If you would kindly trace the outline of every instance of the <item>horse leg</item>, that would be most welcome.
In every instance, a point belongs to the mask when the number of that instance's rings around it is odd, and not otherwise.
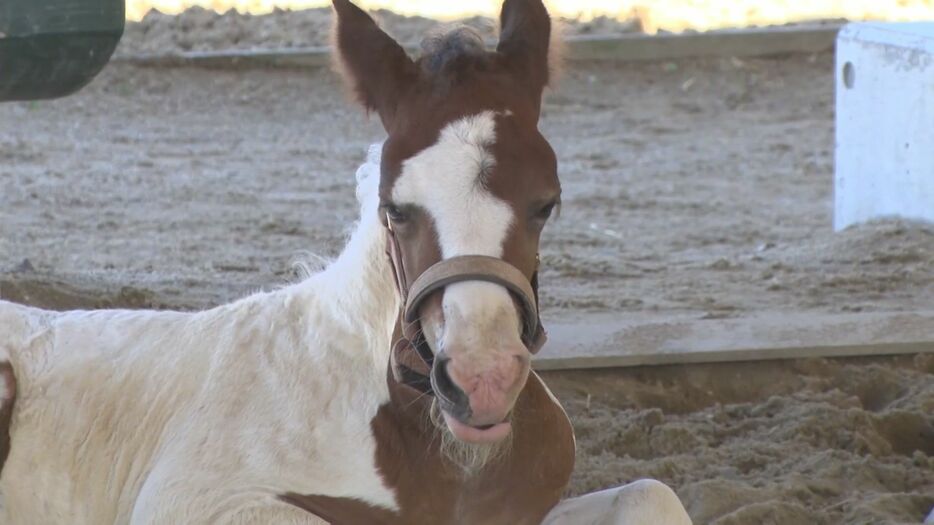
[[[666,485],[656,480],[644,479],[622,486],[588,494],[560,502],[545,518],[542,525],[691,525],[691,521],[678,496]]]
[[[209,523],[220,525],[329,525],[325,521],[306,511],[280,500],[269,494],[243,493],[224,486],[225,480],[216,476],[198,477],[200,468],[193,464],[187,464],[185,472],[179,472],[171,467],[157,467],[142,488],[133,509],[130,525],[165,525]]]
[[[132,524],[163,525],[186,523],[211,523],[219,525],[258,525],[262,524],[287,525],[330,525],[325,521],[302,509],[280,501],[263,501],[255,506],[248,506],[234,512],[225,513],[221,516],[214,515],[210,516],[200,515],[197,509],[200,505],[197,501],[180,501],[180,498],[170,498],[155,511],[146,516],[141,513],[134,513]]]
[[[330,525],[325,521],[304,510],[286,503],[276,502],[265,506],[248,509],[241,512],[232,517],[225,525],[253,525],[257,524],[296,525]]]

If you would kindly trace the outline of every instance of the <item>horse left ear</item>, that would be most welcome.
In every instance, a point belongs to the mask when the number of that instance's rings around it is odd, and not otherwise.
[[[549,51],[551,35],[551,20],[542,0],[505,0],[500,16],[501,30],[497,51],[503,58],[507,66],[513,74],[529,87],[537,109],[540,107],[543,90],[548,85],[550,76]]]
[[[400,45],[381,29],[368,14],[348,0],[332,0],[337,21],[332,35],[337,53],[337,65],[359,102],[368,110],[376,110],[388,132],[394,118],[399,102],[405,92],[412,84],[417,74],[416,66]]]

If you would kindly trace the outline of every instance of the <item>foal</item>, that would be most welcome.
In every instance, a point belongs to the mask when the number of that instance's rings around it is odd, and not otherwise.
[[[0,302],[0,416],[2,474],[0,524],[31,524],[370,523],[405,524],[690,523],[675,495],[661,483],[646,481],[558,504],[575,462],[573,432],[562,408],[530,367],[530,357],[544,342],[537,306],[538,236],[560,197],[555,155],[537,128],[542,92],[548,81],[549,18],[540,0],[507,0],[503,8],[501,39],[495,52],[487,52],[475,34],[459,31],[429,41],[424,56],[415,62],[363,12],[346,0],[335,0],[337,47],[346,78],[362,104],[380,116],[389,137],[358,172],[359,224],[342,254],[326,270],[293,286],[199,313],[136,311],[50,312]]]

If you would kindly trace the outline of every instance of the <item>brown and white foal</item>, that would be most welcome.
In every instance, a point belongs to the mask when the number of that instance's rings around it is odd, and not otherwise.
[[[537,311],[537,256],[540,233],[561,195],[554,153],[537,128],[542,92],[548,81],[549,18],[540,0],[507,0],[503,8],[501,38],[496,52],[487,52],[477,36],[461,29],[428,41],[424,55],[415,62],[363,12],[346,0],[335,0],[336,42],[345,75],[358,99],[381,118],[389,136],[357,172],[361,219],[344,252],[327,269],[295,285],[203,312],[103,311],[48,312],[0,301],[0,436],[2,524],[130,524],[273,523],[397,524],[690,523],[676,496],[659,482],[646,481],[559,503],[575,462],[572,427],[560,405],[530,368],[530,356],[543,342]]]

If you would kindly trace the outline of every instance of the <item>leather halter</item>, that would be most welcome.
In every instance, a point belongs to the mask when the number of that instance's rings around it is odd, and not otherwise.
[[[397,289],[403,301],[392,342],[393,374],[398,381],[423,393],[433,395],[429,374],[434,361],[434,354],[423,336],[418,318],[419,305],[434,292],[456,282],[471,281],[483,281],[501,285],[507,289],[519,305],[522,316],[522,341],[532,354],[537,353],[548,338],[541,322],[538,307],[538,256],[536,256],[536,268],[531,281],[518,269],[502,259],[481,255],[467,255],[443,259],[429,267],[408,286],[401,248],[392,227],[391,221],[387,215],[386,223],[387,239],[386,252],[390,259]],[[404,355],[409,350],[413,350],[427,370],[423,372],[415,369],[420,367]]]

